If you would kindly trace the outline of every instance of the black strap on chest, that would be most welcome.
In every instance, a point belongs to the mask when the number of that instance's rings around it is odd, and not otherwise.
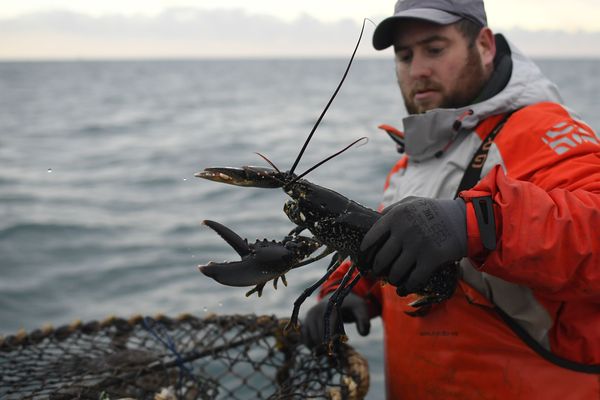
[[[455,197],[456,198],[461,191],[471,189],[481,178],[481,172],[487,158],[488,153],[495,138],[515,111],[506,113],[482,142],[468,165],[466,170],[458,187]]]
[[[482,142],[469,163],[460,183],[454,198],[458,197],[461,191],[471,189],[481,178],[481,172],[487,158],[489,150],[494,140],[505,124],[515,111],[506,113]],[[492,200],[490,196],[480,197],[472,200],[472,202],[480,231],[481,242],[486,250],[495,250],[496,246],[496,229],[493,211]]]

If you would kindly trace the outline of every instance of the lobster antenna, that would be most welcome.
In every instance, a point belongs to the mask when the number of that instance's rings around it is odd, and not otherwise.
[[[332,96],[324,109],[313,127],[310,133],[297,157],[289,173],[292,174],[299,162],[303,154],[316,130],[327,111],[334,99],[337,95],[342,85],[345,80],[353,61],[361,40],[364,31],[365,25],[367,20],[372,23],[372,21],[366,18],[364,20],[358,40],[347,66],[342,78]]]
[[[333,158],[341,154],[355,145],[361,141],[365,140],[365,145],[368,141],[368,137],[361,137],[345,147],[341,150],[329,156],[304,172],[285,185],[286,186],[290,185],[294,183],[312,171]]]
[[[281,173],[281,172],[274,163],[265,156],[262,154],[258,152],[255,152],[255,154],[256,154],[262,158],[270,165],[279,173]]]

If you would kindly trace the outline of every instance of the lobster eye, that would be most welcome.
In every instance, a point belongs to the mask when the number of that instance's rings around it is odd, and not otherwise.
[[[297,202],[293,200],[288,200],[284,205],[283,209],[285,213],[291,221],[297,225],[303,225],[303,217],[304,217],[300,211],[299,207]]]
[[[296,201],[292,200],[287,200],[289,201],[286,201],[283,208],[287,215],[290,212],[297,212],[298,208],[298,205]]]

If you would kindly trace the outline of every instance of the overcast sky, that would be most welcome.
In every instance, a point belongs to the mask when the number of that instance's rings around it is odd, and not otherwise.
[[[307,0],[292,2],[281,0],[101,0],[4,0],[0,6],[0,59],[54,59],[137,58],[258,57],[349,56],[358,36],[362,19],[367,17],[378,23],[393,10],[393,1],[375,0]],[[600,57],[600,0],[572,0],[568,2],[553,0],[487,0],[488,23],[493,30],[501,32],[532,56],[568,57]],[[360,56],[392,55],[389,51],[379,53],[371,49],[370,42],[373,26],[368,26],[366,36],[359,52]]]

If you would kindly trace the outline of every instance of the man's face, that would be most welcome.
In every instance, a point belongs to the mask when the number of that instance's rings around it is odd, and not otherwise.
[[[404,22],[398,31],[394,42],[396,71],[399,84],[409,114],[423,113],[434,108],[459,108],[470,104],[480,92],[489,76],[486,72],[477,45],[470,46],[467,40],[454,25],[439,25],[422,21],[412,20]]]

